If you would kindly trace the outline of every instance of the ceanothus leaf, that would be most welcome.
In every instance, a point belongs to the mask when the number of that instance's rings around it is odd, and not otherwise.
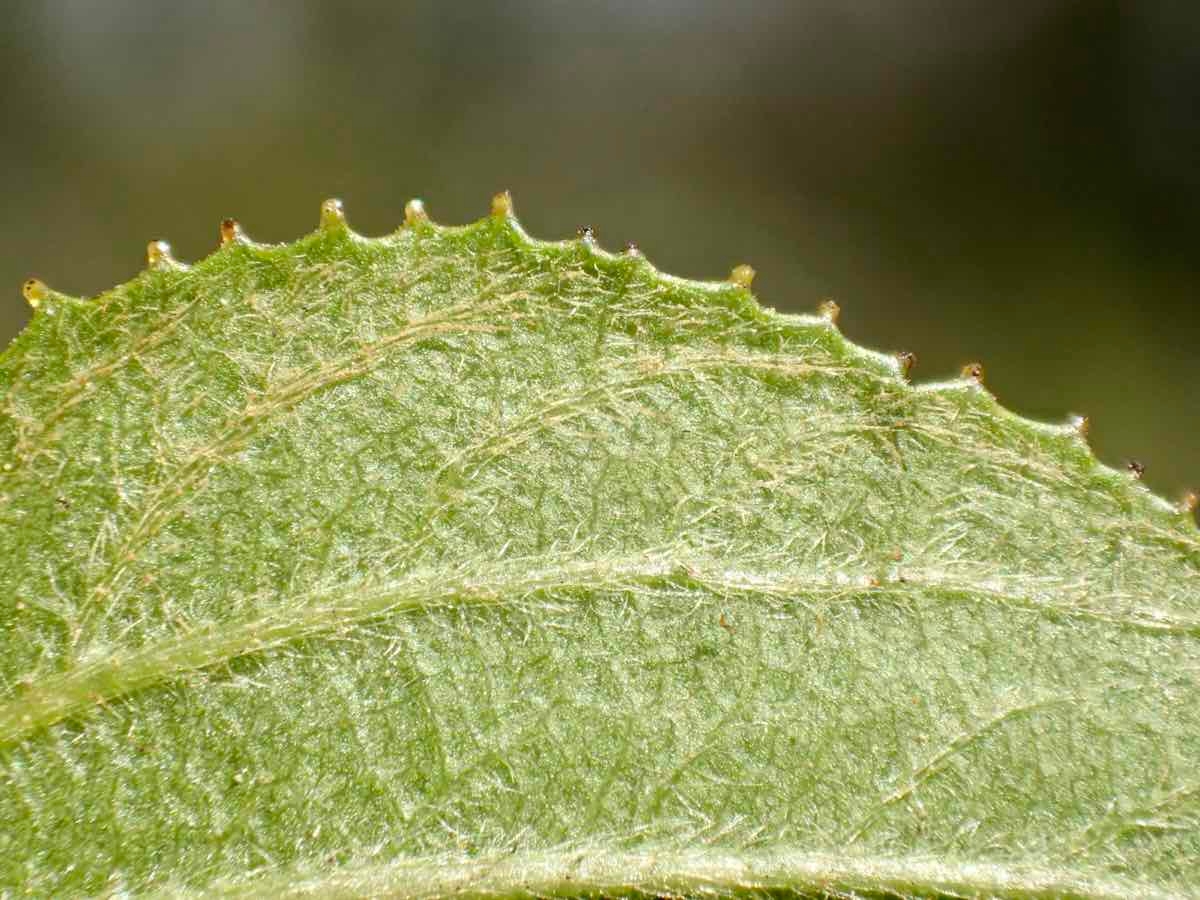
[[[286,247],[253,244],[228,220],[217,252],[188,269],[156,241],[145,273],[96,299],[72,299],[30,281],[33,321],[0,358],[0,886],[3,896],[177,893],[346,896],[747,895],[774,889],[808,895],[1142,897],[1196,895],[1200,880],[1200,540],[1190,515],[1094,460],[1079,425],[1038,425],[1003,410],[984,389],[978,366],[951,383],[909,385],[908,357],[865,352],[837,332],[835,306],[817,318],[777,314],[755,303],[746,266],[718,285],[665,277],[634,250],[613,256],[590,235],[557,244],[528,239],[501,194],[487,220],[461,228],[436,226],[414,201],[399,232],[377,240],[355,236],[331,201],[316,233]]]

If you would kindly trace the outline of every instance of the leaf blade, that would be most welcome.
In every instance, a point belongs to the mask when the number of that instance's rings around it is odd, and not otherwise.
[[[1197,876],[1196,606],[1200,543],[1179,514],[1093,459],[1072,429],[1036,425],[1005,412],[972,380],[910,388],[893,359],[849,345],[827,320],[769,314],[740,285],[702,285],[661,276],[638,257],[611,257],[586,242],[534,243],[502,213],[459,230],[418,220],[388,239],[361,240],[333,216],[316,235],[280,249],[235,242],[189,271],[161,267],[89,304],[52,296],[0,364],[8,399],[2,438],[12,466],[0,476],[5,697],[0,698],[0,746],[8,779],[0,803],[15,828],[0,883],[42,892],[282,886],[320,869],[323,888],[397,887],[397,873],[451,864],[478,891],[508,870],[512,888],[550,857],[543,892],[571,891],[557,847],[581,847],[610,880],[596,889],[749,890],[755,878],[796,888],[909,892],[1190,892]]]

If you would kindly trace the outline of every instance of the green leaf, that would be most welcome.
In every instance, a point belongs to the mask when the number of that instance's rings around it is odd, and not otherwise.
[[[225,222],[223,247],[189,270],[154,243],[145,273],[94,300],[69,299],[31,281],[34,320],[0,360],[0,893],[52,896],[116,893],[396,895],[748,894],[775,888],[810,894],[1138,897],[1196,895],[1200,882],[1200,542],[1189,515],[1093,459],[1078,425],[1038,425],[999,408],[974,367],[950,383],[910,386],[899,359],[856,348],[824,317],[784,316],[756,305],[744,266],[727,283],[703,284],[661,275],[638,253],[606,254],[591,238],[547,244],[526,237],[501,194],[489,219],[459,229],[432,224],[414,202],[400,231],[371,241],[351,233],[331,201],[316,233],[289,246],[256,246]]]

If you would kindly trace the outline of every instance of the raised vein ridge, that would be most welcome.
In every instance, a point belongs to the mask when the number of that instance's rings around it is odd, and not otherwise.
[[[732,852],[710,849],[682,851],[667,846],[628,854],[584,847],[499,857],[402,860],[340,872],[335,875],[296,872],[272,873],[243,885],[218,885],[214,895],[225,896],[336,897],[386,896],[398,900],[420,900],[464,894],[503,898],[524,898],[673,893],[682,896],[731,897],[780,889],[826,896],[883,893],[898,896],[982,896],[998,898],[1060,898],[1066,896],[1095,900],[1158,900],[1173,896],[1133,879],[1081,879],[1069,872],[991,865],[957,864],[925,859],[826,857],[784,850]]]

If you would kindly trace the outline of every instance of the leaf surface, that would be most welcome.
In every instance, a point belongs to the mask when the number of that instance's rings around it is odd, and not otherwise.
[[[1093,458],[1078,427],[1035,424],[1001,409],[972,370],[951,383],[910,386],[897,358],[856,348],[824,317],[781,316],[755,303],[743,268],[728,283],[702,284],[661,275],[638,253],[606,254],[590,239],[544,244],[524,235],[502,195],[491,217],[461,229],[436,225],[413,203],[405,226],[381,240],[357,237],[328,203],[318,232],[286,247],[253,245],[227,222],[223,247],[190,269],[152,245],[150,268],[132,281],[89,301],[27,285],[36,316],[0,361],[0,894],[204,893],[406,897],[752,893],[775,888],[807,895],[1152,897],[1195,895],[1200,881],[1200,539],[1189,516]]]

